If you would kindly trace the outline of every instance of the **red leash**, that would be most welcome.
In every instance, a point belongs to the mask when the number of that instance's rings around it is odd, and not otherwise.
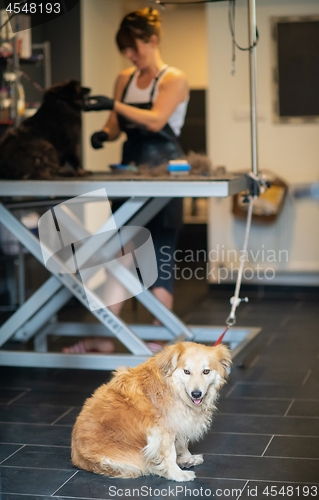
[[[227,326],[225,330],[221,336],[219,338],[214,345],[215,346],[219,345],[221,343],[224,336],[230,327],[231,326]]]

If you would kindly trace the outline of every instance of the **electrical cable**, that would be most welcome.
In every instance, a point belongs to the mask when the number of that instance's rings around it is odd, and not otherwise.
[[[259,34],[256,26],[256,38],[255,42],[247,47],[243,47],[238,44],[236,40],[235,33],[235,22],[236,4],[236,0],[229,0],[228,11],[228,22],[231,35],[232,39],[232,69],[231,73],[234,77],[236,70],[235,64],[236,60],[236,48],[242,51],[251,51],[255,47],[256,47],[259,41]],[[165,5],[179,5],[200,4],[204,4],[213,3],[215,0],[205,0],[177,1],[155,0],[150,0],[161,6],[165,9]]]
[[[249,51],[253,49],[253,48],[257,46],[259,39],[259,34],[257,28],[256,29],[256,41],[251,45],[247,47],[242,47],[236,42],[235,33],[235,22],[236,4],[236,0],[229,0],[228,18],[229,22],[229,26],[232,38],[233,43],[239,50],[244,51]]]

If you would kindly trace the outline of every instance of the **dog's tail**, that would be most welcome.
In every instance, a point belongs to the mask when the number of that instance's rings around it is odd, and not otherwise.
[[[138,465],[134,465],[131,463],[117,462],[111,459],[106,456],[104,456],[100,464],[102,469],[106,474],[114,477],[131,478],[135,478],[140,476],[144,474],[143,468],[142,464]]]
[[[84,457],[79,451],[79,450],[72,445],[72,463],[78,468],[99,474],[115,477],[130,478],[135,478],[144,474],[144,468],[140,457],[134,457],[134,461],[138,465],[134,465],[125,461],[119,461],[111,459],[105,455],[103,457],[93,456]]]

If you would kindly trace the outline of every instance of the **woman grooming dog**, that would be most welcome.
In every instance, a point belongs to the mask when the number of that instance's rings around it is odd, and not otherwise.
[[[160,56],[159,46],[161,30],[159,13],[149,7],[129,14],[124,17],[116,36],[117,45],[122,54],[133,63],[132,67],[121,72],[116,81],[114,98],[102,96],[92,96],[87,100],[86,111],[111,110],[110,116],[103,129],[94,133],[91,138],[92,146],[96,149],[102,148],[105,142],[116,140],[124,131],[128,140],[124,143],[121,164],[126,165],[133,163],[137,165],[147,164],[151,168],[185,156],[178,139],[185,117],[189,96],[189,89],[186,75],[181,71],[165,64]],[[174,198],[147,226],[151,232],[156,254],[157,261],[160,265],[162,255],[159,250],[165,246],[165,270],[158,266],[158,278],[152,289],[153,294],[171,311],[173,307],[174,254],[179,230],[182,225],[182,199]],[[69,348],[65,348],[64,352],[73,353],[90,351],[111,352],[113,343],[101,338],[88,338]],[[116,315],[120,313],[123,302],[119,302],[110,308]],[[120,206],[121,202],[113,202],[113,212]]]

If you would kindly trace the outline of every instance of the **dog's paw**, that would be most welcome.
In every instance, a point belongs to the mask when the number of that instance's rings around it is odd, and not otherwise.
[[[182,457],[184,456],[178,457],[177,462],[180,466],[184,467],[189,468],[193,466],[201,464],[204,462],[203,455],[189,455],[191,456]]]
[[[181,470],[177,473],[173,473],[175,474],[168,478],[169,479],[179,482],[183,482],[192,481],[194,480],[196,476],[194,472],[192,471],[183,471]]]

